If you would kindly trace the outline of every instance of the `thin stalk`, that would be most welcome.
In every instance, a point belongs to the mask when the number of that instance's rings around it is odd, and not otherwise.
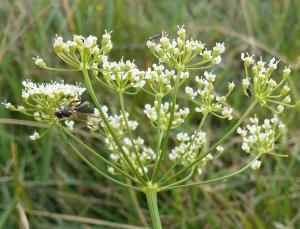
[[[194,137],[191,141],[190,143],[187,151],[189,151],[190,147],[191,147],[192,143],[195,139],[197,134],[201,131],[202,127],[203,126],[208,114],[206,112],[202,117],[201,121],[196,131],[195,132]],[[158,182],[159,183],[160,183],[164,180],[175,167],[178,163],[176,162],[177,163],[173,163],[169,169],[168,169],[160,179]],[[184,155],[183,153],[180,158],[176,161],[180,161]]]
[[[162,134],[160,126],[160,115],[161,107],[162,97],[160,96],[158,96],[157,120],[156,131],[156,155],[154,169],[153,171],[151,180],[154,180],[155,177],[158,169],[158,164],[160,156],[160,151],[162,139],[163,134]]]
[[[244,171],[250,167],[254,161],[255,161],[263,154],[258,154],[252,161],[240,169],[234,172],[221,177],[216,178],[204,181],[197,182],[181,185],[171,185],[165,186],[161,188],[160,187],[160,191],[163,191],[176,189],[189,187],[197,185],[207,184],[212,183],[219,182],[232,177],[239,174],[240,173]]]
[[[158,158],[156,173],[152,175],[153,179],[151,180],[155,181],[156,175],[160,164],[164,158],[165,155],[167,151],[168,141],[169,136],[171,129],[172,124],[174,116],[176,103],[177,94],[179,86],[180,77],[181,71],[178,71],[177,74],[176,82],[173,94],[171,112],[170,117],[167,128],[163,143],[162,147],[162,151],[159,155],[159,160]]]
[[[239,126],[246,118],[254,108],[256,106],[257,102],[255,99],[250,105],[243,115],[229,131],[218,141],[205,153],[198,158],[193,162],[184,168],[180,170],[173,176],[169,179],[166,181],[169,181],[173,179],[195,165],[200,162],[203,158],[214,150],[215,150],[217,146],[221,145],[224,141],[234,133]]]
[[[108,121],[96,96],[91,83],[87,69],[84,69],[82,70],[84,78],[88,91],[91,96],[94,103],[95,103],[96,107],[99,111],[101,117],[103,121],[109,132],[113,138],[120,152],[126,161],[131,171],[136,177],[138,179],[144,184],[145,184],[145,181],[138,172],[135,168],[131,162],[129,157],[125,152],[122,147],[122,146],[113,130]]]
[[[123,94],[122,92],[119,92],[119,101],[120,99],[121,112],[123,116],[127,130],[129,134],[130,139],[132,146],[134,149],[135,157],[136,155],[137,159],[138,163],[142,171],[144,177],[149,181],[149,179],[144,169],[144,167],[141,161],[138,153],[137,148],[134,142],[131,130],[130,129],[128,122],[124,105],[124,101]]]
[[[60,128],[62,128],[64,132],[66,132],[68,136],[69,136],[76,142],[82,146],[87,150],[97,157],[101,159],[102,161],[115,169],[119,172],[126,176],[128,178],[139,184],[141,184],[140,182],[133,177],[128,174],[121,169],[113,163],[112,163],[103,157],[90,147],[84,143],[77,137],[74,135],[69,131],[66,128],[62,127]]]
[[[157,192],[155,191],[149,191],[145,193],[146,195],[148,206],[150,213],[152,224],[152,228],[155,229],[162,229],[162,227],[159,215],[158,207],[157,202]]]
[[[69,145],[81,160],[85,162],[91,168],[96,172],[103,176],[109,180],[113,182],[128,188],[131,188],[140,191],[140,189],[136,187],[132,186],[122,182],[111,177],[99,169],[91,162],[85,157],[81,154],[79,150],[77,150],[75,146],[69,141],[63,131],[60,131],[61,134],[64,139]]]

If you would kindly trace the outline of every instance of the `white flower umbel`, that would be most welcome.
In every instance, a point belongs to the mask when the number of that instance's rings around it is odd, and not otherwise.
[[[233,109],[226,105],[226,100],[233,90],[235,86],[233,82],[228,84],[228,91],[226,95],[221,97],[216,95],[214,88],[214,83],[216,76],[215,74],[207,72],[204,73],[204,77],[199,78],[198,76],[196,77],[197,89],[195,90],[190,87],[185,87],[185,91],[189,97],[194,103],[198,105],[196,108],[196,112],[199,112],[203,114],[207,114],[211,113],[216,116],[222,118],[226,118],[231,121]]]
[[[158,43],[151,39],[147,41],[147,46],[153,54],[153,55],[157,57],[160,62],[176,68],[185,69],[199,69],[208,67],[212,66],[221,62],[221,55],[225,50],[224,43],[216,43],[215,47],[211,50],[205,49],[205,45],[200,41],[186,38],[186,32],[184,26],[178,28],[177,35],[179,36],[175,39],[169,40],[167,33],[163,32],[160,39]]]
[[[172,106],[173,105],[168,102],[166,102],[161,104],[160,109],[160,128],[165,131],[168,127],[169,120],[171,115],[170,110]],[[175,104],[175,110],[171,126],[171,128],[174,128],[178,126],[182,123],[183,123],[189,113],[189,108],[185,107],[183,108],[179,108],[179,105]],[[156,126],[157,119],[158,117],[157,112],[158,114],[158,101],[154,101],[154,106],[149,105],[151,104],[146,104],[144,110],[144,112],[154,126]]]
[[[242,53],[241,57],[244,62],[246,77],[242,81],[243,90],[248,97],[252,97],[256,99],[262,106],[265,106],[274,112],[279,113],[283,112],[286,107],[293,107],[289,94],[290,89],[286,81],[289,76],[291,72],[290,68],[286,66],[282,73],[282,77],[280,81],[276,82],[272,77],[273,73],[277,68],[279,61],[275,60],[275,58],[272,58],[269,63],[263,62],[262,59],[258,61],[255,61],[253,56],[249,56],[249,54]]]
[[[43,83],[34,83],[28,80],[22,82],[23,86],[22,93],[22,98],[24,102],[25,106],[18,106],[16,107],[10,103],[5,103],[5,105],[9,110],[17,111],[29,116],[32,116],[35,120],[49,123],[51,125],[59,119],[55,114],[56,112],[61,110],[68,106],[74,106],[80,102],[81,95],[85,92],[85,88],[81,87],[78,85],[65,84],[63,81],[59,82]]]
[[[248,153],[252,152],[258,154],[271,153],[274,149],[274,145],[280,134],[283,129],[285,128],[283,124],[279,121],[277,117],[270,119],[265,119],[262,124],[259,123],[259,119],[255,116],[254,118],[250,118],[250,124],[247,125],[246,128],[238,128],[237,133],[241,135],[242,139],[242,150]]]
[[[103,76],[105,83],[106,84],[110,87],[118,91],[125,91],[132,87],[135,88],[141,88],[144,86],[145,82],[144,77],[145,79],[145,73],[144,71],[140,71],[136,66],[134,62],[128,60],[126,61],[120,60],[122,61],[116,62],[112,62],[104,61],[103,64]],[[101,80],[101,77],[97,79]]]
[[[153,64],[151,69],[149,67],[145,74],[145,79],[147,83],[149,86],[151,92],[155,95],[160,95],[161,97],[164,96],[170,92],[174,86],[176,82],[177,76],[176,72],[174,70],[170,70],[166,69],[163,65],[159,65]],[[180,84],[184,81],[189,78],[189,73],[187,72],[181,72],[179,76],[179,80],[178,83]]]
[[[71,66],[75,69],[82,70],[83,68],[87,69],[91,69],[95,64],[99,64],[103,62],[103,59],[106,59],[106,54],[109,53],[112,48],[112,45],[110,33],[105,32],[102,37],[101,45],[98,45],[98,38],[94,36],[90,35],[86,37],[79,35],[74,35],[72,40],[64,41],[63,37],[57,36],[54,38],[53,47],[57,55],[66,63]],[[38,57],[34,59],[37,66],[51,70],[61,70],[59,69],[47,67],[45,63],[42,58]],[[94,70],[99,70],[97,69],[92,69]]]
[[[177,140],[181,143],[173,149],[171,151],[169,154],[169,159],[175,163],[177,162],[183,166],[185,166],[193,162],[198,157],[200,153],[200,149],[206,144],[206,133],[201,131],[196,131],[195,133],[191,135],[191,136],[186,133],[178,133],[177,136]],[[198,170],[199,174],[202,167],[210,160],[214,157],[210,154],[208,154],[197,163]],[[220,149],[218,150],[224,150],[222,149],[218,148]]]
[[[26,100],[32,99],[30,98],[36,99],[40,97],[45,97],[51,100],[52,99],[60,99],[63,97],[76,100],[84,93],[86,89],[77,85],[65,84],[62,80],[61,82],[41,83],[34,83],[29,80],[25,80],[27,81],[22,81],[22,83],[24,87],[22,91],[22,98]]]

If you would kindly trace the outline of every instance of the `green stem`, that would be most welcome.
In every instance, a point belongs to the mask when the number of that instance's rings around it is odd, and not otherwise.
[[[128,178],[139,184],[141,184],[140,182],[133,177],[129,175],[129,174],[125,172],[116,165],[107,160],[90,147],[84,143],[79,138],[72,134],[72,133],[62,126],[58,126],[63,129],[62,130],[76,142],[86,149],[86,150],[90,152],[95,156],[99,158],[105,163],[109,166],[113,167],[117,171],[121,173],[127,177]]]
[[[123,149],[121,144],[118,139],[105,115],[94,91],[91,83],[87,69],[82,69],[83,74],[84,78],[88,91],[91,96],[94,103],[95,103],[96,107],[99,111],[101,118],[103,121],[108,130],[116,144],[120,152],[126,161],[127,164],[132,173],[134,174],[136,178],[142,182],[144,185],[145,183],[145,181],[141,176],[133,165],[129,157],[125,152]]]
[[[134,189],[140,191],[140,189],[136,187],[132,186],[122,182],[111,177],[99,169],[91,162],[85,157],[82,155],[80,151],[76,149],[76,148],[67,138],[63,131],[64,130],[60,130],[60,132],[65,141],[66,141],[73,150],[77,155],[83,161],[91,168],[96,172],[111,181],[125,187]]]
[[[163,191],[176,189],[189,187],[199,185],[212,183],[219,182],[237,175],[242,172],[249,168],[252,164],[255,161],[263,154],[259,154],[249,163],[240,169],[232,173],[228,174],[224,176],[219,177],[212,179],[204,181],[197,182],[185,184],[183,185],[176,185],[176,183],[162,187],[161,189],[160,187],[160,191]]]
[[[157,127],[156,134],[156,155],[154,168],[152,176],[152,180],[154,180],[155,177],[158,169],[158,164],[160,155],[160,151],[163,133],[161,130],[160,125],[160,114],[162,98],[163,97],[159,96],[158,99],[157,117]]]
[[[202,127],[203,126],[208,114],[206,113],[204,113],[200,123],[197,129],[194,134],[194,136],[190,143],[188,148],[187,151],[189,151],[191,146],[195,139],[198,133],[201,131]],[[178,163],[179,162],[181,161],[185,154],[182,154],[178,160],[170,166],[170,167],[164,174],[160,179],[158,182],[159,183],[163,182],[165,178],[167,178],[170,172],[175,168]],[[187,176],[190,177],[190,174]],[[191,173],[193,174],[193,170]]]
[[[199,157],[193,162],[187,166],[180,170],[173,176],[169,179],[166,181],[169,181],[173,179],[183,173],[187,170],[192,167],[198,163],[207,155],[216,149],[216,147],[220,145],[229,137],[233,134],[233,133],[240,125],[250,113],[254,108],[256,106],[257,102],[255,99],[250,106],[248,108],[243,115],[229,131],[218,141],[205,153]]]
[[[175,110],[176,104],[177,94],[179,86],[180,78],[181,71],[178,70],[177,72],[177,76],[174,90],[172,100],[172,104],[170,117],[167,128],[163,143],[162,148],[162,152],[157,155],[158,159],[156,166],[156,170],[154,172],[156,173],[153,173],[152,180],[155,181],[156,176],[159,166],[163,160],[165,155],[166,154],[168,149],[168,145],[169,135],[171,130],[172,124],[174,117]]]
[[[144,177],[146,177],[147,180],[149,180],[144,168],[144,167],[140,159],[136,145],[133,139],[132,133],[129,126],[128,122],[124,105],[124,101],[123,94],[122,92],[119,92],[119,97],[121,109],[121,112],[123,116],[127,130],[129,134],[130,139],[132,146],[134,149],[135,156],[137,157],[137,160],[142,172]]]
[[[150,213],[152,224],[152,228],[155,229],[162,229],[162,227],[159,215],[158,207],[157,202],[157,192],[155,191],[149,191],[145,193],[146,195],[148,206]]]

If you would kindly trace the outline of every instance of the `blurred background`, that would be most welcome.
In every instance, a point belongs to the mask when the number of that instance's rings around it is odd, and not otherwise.
[[[289,82],[293,99],[299,99],[300,77],[300,0],[210,0],[76,0],[0,0],[0,101],[6,100],[20,104],[21,81],[27,77],[39,82],[63,79],[68,82],[80,81],[79,75],[48,72],[35,67],[31,57],[39,55],[51,66],[63,66],[52,50],[52,43],[55,33],[69,39],[74,34],[101,36],[104,30],[113,31],[112,36],[114,47],[111,55],[112,59],[126,58],[134,60],[141,68],[145,68],[155,61],[145,45],[148,37],[166,30],[172,36],[176,31],[176,26],[184,24],[189,35],[204,42],[210,47],[216,42],[225,42],[226,49],[222,64],[213,70],[218,74],[217,88],[220,93],[226,91],[227,82],[234,80],[238,86],[244,73],[240,59],[240,52],[248,52],[269,59],[273,56],[281,60],[281,68],[285,65],[291,65],[293,73]],[[8,112],[1,105],[0,110],[0,228],[26,228],[26,222],[30,221],[30,228],[148,228],[149,216],[144,195],[115,185],[96,174],[73,154],[58,137],[56,132],[50,132],[47,136],[36,142],[30,142],[28,137],[38,125],[22,115]],[[282,229],[300,228],[300,118],[300,109],[286,111],[281,117],[289,129],[276,150],[280,153],[290,154],[288,158],[264,157],[262,169],[258,172],[248,171],[228,182],[163,193],[159,194],[159,204],[162,221],[166,228],[274,228]],[[215,177],[243,166],[246,156],[236,143],[240,140],[234,137],[226,145],[228,149],[222,159],[208,166],[205,177]],[[213,141],[231,126],[229,122],[210,119],[207,128]],[[229,102],[239,111],[244,111],[249,101],[239,86]],[[99,94],[104,102],[114,107],[114,97],[111,91],[99,90]],[[131,103],[143,105],[150,99],[145,96],[136,96],[126,100],[129,108]],[[198,119],[194,117],[185,125],[184,129],[194,128]],[[260,117],[272,115],[265,109],[260,109]],[[151,134],[144,130],[144,134],[151,138]],[[140,110],[131,111],[138,116]],[[95,162],[101,169],[102,164]]]

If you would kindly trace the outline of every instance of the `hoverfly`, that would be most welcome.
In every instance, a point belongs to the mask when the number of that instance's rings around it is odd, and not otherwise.
[[[90,103],[87,101],[85,101],[80,103],[79,104],[80,100],[74,100],[76,101],[71,101],[67,106],[60,110],[55,112],[55,116],[60,119],[63,118],[68,118],[77,113],[78,112],[86,111],[90,107]],[[75,104],[73,103],[79,103],[78,105],[74,106],[71,104]]]

